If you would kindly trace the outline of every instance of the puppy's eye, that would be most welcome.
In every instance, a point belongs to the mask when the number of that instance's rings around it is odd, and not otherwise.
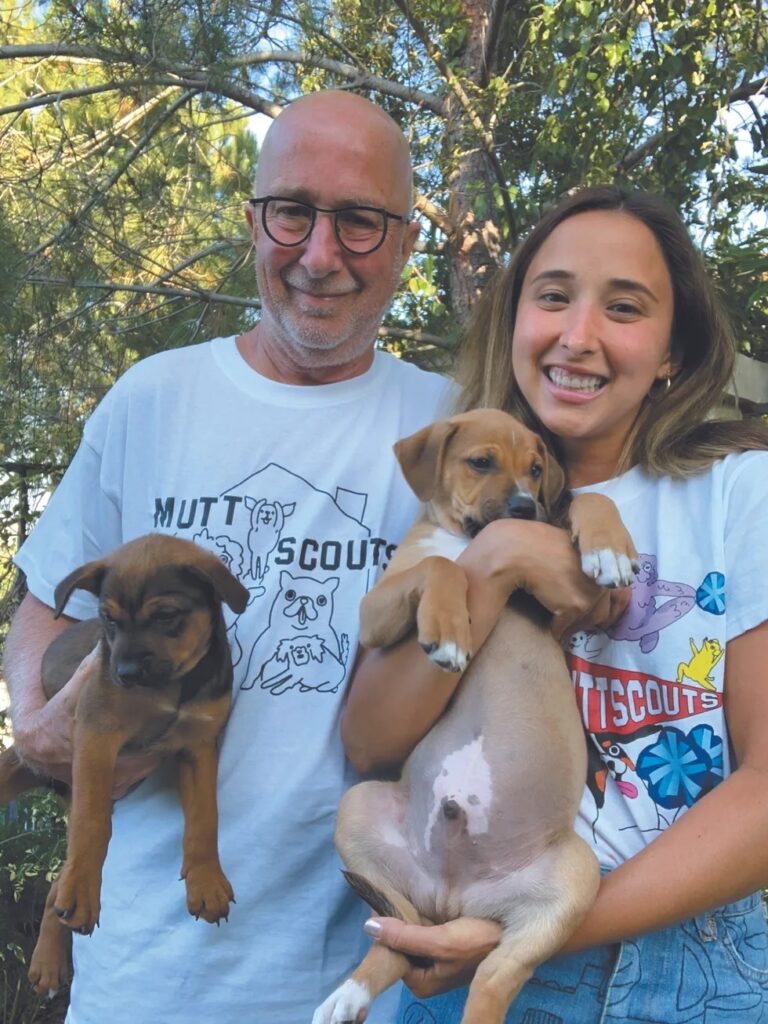
[[[154,614],[153,619],[160,624],[168,624],[175,621],[179,618],[181,613],[175,610],[160,610]]]
[[[539,463],[534,463],[531,467],[530,471],[530,475],[532,479],[537,480],[541,477],[543,472],[543,466]]]
[[[477,456],[473,457],[469,457],[467,460],[468,465],[477,472],[482,473],[490,472],[494,467],[494,459],[490,456]]]
[[[293,601],[296,597],[296,592],[290,588],[289,590],[285,591],[285,598],[289,601]]]
[[[319,595],[317,599],[317,604],[320,606],[325,606],[327,603],[327,598],[323,595]]]

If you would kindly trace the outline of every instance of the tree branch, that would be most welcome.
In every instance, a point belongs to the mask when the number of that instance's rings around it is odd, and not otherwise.
[[[125,292],[155,295],[160,295],[166,297],[192,299],[209,302],[215,302],[238,306],[244,308],[260,309],[260,302],[256,300],[226,295],[201,289],[186,289],[155,285],[144,285],[116,282],[101,282],[93,280],[73,280],[34,274],[23,277],[25,283],[86,290],[103,290],[113,292]]]
[[[674,128],[668,131],[657,132],[640,145],[625,155],[615,166],[615,173],[619,174],[630,171],[668,139],[674,136],[675,132]],[[728,106],[736,102],[744,101],[752,97],[765,94],[768,83],[768,79],[757,79],[738,87],[728,94],[722,106]]]
[[[202,91],[214,92],[243,103],[256,111],[275,117],[283,110],[280,105],[269,102],[231,81],[223,82],[219,76],[222,70],[235,70],[257,64],[274,63],[305,64],[335,73],[357,87],[370,89],[426,108],[441,116],[445,116],[445,106],[440,98],[428,93],[408,87],[373,74],[360,67],[317,55],[298,51],[274,49],[233,57],[207,69],[177,64],[163,58],[140,54],[131,54],[95,47],[53,42],[0,46],[0,59],[38,58],[43,59],[63,57],[94,60],[107,64],[115,64],[146,68],[153,66],[178,78],[179,82]]]
[[[70,218],[67,224],[63,227],[52,237],[36,246],[27,256],[31,259],[63,238],[72,231],[75,226],[83,220],[100,200],[128,169],[145,148],[148,143],[170,117],[196,94],[196,90],[187,90],[159,116],[157,120],[147,130],[125,159],[95,190],[88,202]]]

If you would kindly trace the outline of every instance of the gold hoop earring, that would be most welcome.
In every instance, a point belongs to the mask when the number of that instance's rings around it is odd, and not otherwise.
[[[665,379],[666,383],[665,394],[668,393],[671,389],[672,384],[671,379],[671,375],[668,375]]]

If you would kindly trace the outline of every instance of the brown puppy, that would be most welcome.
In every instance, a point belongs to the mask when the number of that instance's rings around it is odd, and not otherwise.
[[[406,480],[425,504],[422,517],[406,536],[385,574],[361,604],[361,637],[367,646],[388,646],[416,628],[419,642],[438,665],[464,674],[444,714],[412,752],[397,783],[366,782],[352,788],[341,801],[335,842],[350,871],[347,879],[378,913],[416,923],[437,923],[465,916],[492,918],[504,927],[500,944],[481,964],[471,985],[462,1024],[501,1024],[511,1001],[538,964],[557,952],[592,903],[598,886],[598,862],[573,828],[586,776],[586,743],[564,657],[543,614],[530,614],[533,601],[514,598],[479,652],[471,660],[465,572],[454,561],[474,535],[492,520],[509,517],[545,519],[563,489],[564,477],[539,438],[513,418],[497,410],[481,410],[442,420],[394,446]],[[630,585],[637,554],[611,501],[591,494],[574,497],[569,513],[572,534],[580,549],[584,571],[606,586]],[[375,943],[357,970],[316,1011],[312,1024],[340,1024],[364,1017],[373,998],[403,975],[409,964],[404,956]]]
[[[218,861],[216,804],[217,738],[228,716],[231,700],[232,664],[220,602],[241,613],[247,604],[248,592],[216,556],[193,543],[173,537],[150,533],[122,546],[101,560],[88,563],[67,576],[55,590],[55,614],[61,614],[73,589],[83,589],[99,596],[99,618],[72,625],[48,647],[42,663],[43,684],[48,699],[66,684],[84,657],[98,644],[93,670],[85,676],[74,700],[73,763],[66,863],[49,892],[39,938],[30,967],[29,978],[41,994],[56,990],[68,976],[69,934],[60,924],[89,935],[99,920],[101,874],[111,831],[112,776],[118,754],[127,750],[178,755],[180,795],[185,817],[182,871],[190,914],[213,923],[227,917],[233,893]],[[0,758],[0,802],[6,802],[25,790],[44,784],[10,748]]]

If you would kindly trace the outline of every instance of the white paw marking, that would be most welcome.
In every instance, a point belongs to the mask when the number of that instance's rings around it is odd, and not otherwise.
[[[312,1024],[348,1024],[356,1021],[359,1014],[369,1008],[371,1001],[371,996],[369,990],[364,984],[348,979],[323,1002],[313,1015]]]
[[[610,549],[600,549],[582,553],[581,559],[582,570],[588,576],[596,581],[599,585],[612,588],[631,585],[635,578],[632,565],[631,559]]]
[[[432,651],[428,653],[428,657],[441,668],[453,672],[463,672],[466,668],[469,662],[469,653],[461,648],[456,643],[451,642],[440,645]]]

